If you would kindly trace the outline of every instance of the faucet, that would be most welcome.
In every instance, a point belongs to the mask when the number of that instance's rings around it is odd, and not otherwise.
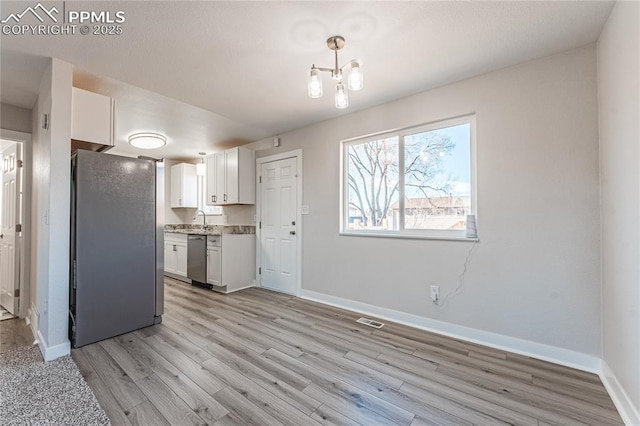
[[[203,219],[203,230],[206,225],[206,214],[202,209],[198,209],[195,213],[195,214],[193,218],[194,221],[197,217],[199,213],[202,213]]]

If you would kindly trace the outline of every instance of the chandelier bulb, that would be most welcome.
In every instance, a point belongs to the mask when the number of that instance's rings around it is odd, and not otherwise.
[[[363,75],[362,70],[358,62],[353,62],[351,65],[348,80],[348,86],[349,90],[354,91],[360,91],[363,87]]]
[[[339,109],[344,109],[348,107],[348,95],[342,82],[339,82],[336,89],[335,102],[335,107]]]
[[[320,98],[323,94],[322,81],[319,74],[319,70],[314,65],[310,72],[308,83],[308,96],[311,98]]]

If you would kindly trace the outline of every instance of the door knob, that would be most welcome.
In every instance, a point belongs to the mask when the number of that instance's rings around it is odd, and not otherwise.
[[[292,235],[296,235],[296,231],[294,230],[293,230],[289,232],[291,236]]]

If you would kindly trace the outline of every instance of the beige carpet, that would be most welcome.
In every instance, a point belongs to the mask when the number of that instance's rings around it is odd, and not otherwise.
[[[92,391],[85,381],[71,357],[67,356],[45,363],[37,346],[35,346],[0,354],[0,422],[3,426],[24,425],[110,425],[108,418],[99,405]]]

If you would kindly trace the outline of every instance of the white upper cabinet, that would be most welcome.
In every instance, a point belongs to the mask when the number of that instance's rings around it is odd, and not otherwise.
[[[216,165],[215,161],[216,159],[215,155],[211,155],[206,158],[206,168],[205,203],[208,205],[215,205],[217,201],[216,198],[217,195],[215,187],[216,181]]]
[[[207,194],[206,201],[208,205],[249,204],[255,204],[255,154],[253,150],[240,147],[236,147],[207,157]]]
[[[171,166],[171,186],[170,191],[171,208],[197,208],[197,182],[196,167],[194,164],[180,163],[175,165]]]
[[[71,139],[76,141],[96,143],[108,146],[114,146],[115,122],[115,100],[109,97],[73,87],[72,92],[72,120]]]
[[[226,191],[226,173],[225,152],[214,154],[215,160],[216,171],[214,177],[214,196],[215,204],[227,204]]]

